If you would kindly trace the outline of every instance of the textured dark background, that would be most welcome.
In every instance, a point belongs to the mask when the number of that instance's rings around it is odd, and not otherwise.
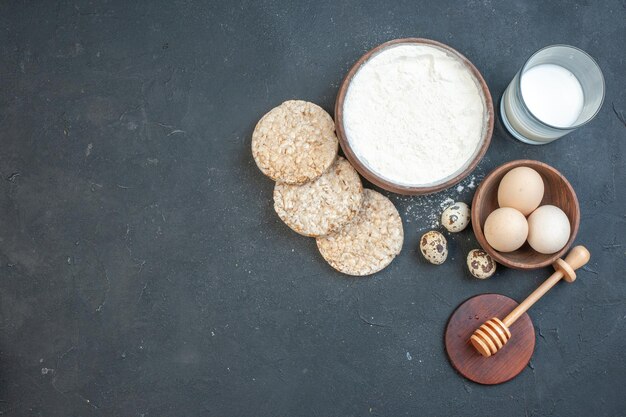
[[[626,310],[625,83],[626,6],[624,2],[452,1],[207,2],[189,1],[53,2],[1,1],[0,10],[0,414],[15,416],[387,416],[410,415],[435,416],[626,416]],[[578,193],[583,214],[578,242],[589,246],[594,258],[573,286],[559,285],[531,311],[538,339],[531,365],[514,381],[488,388],[465,381],[449,365],[443,347],[443,329],[456,304],[480,292],[499,292],[520,300],[550,273],[549,269],[523,272],[502,269],[489,281],[478,281],[467,274],[463,257],[476,243],[470,230],[449,237],[451,255],[445,266],[429,266],[416,252],[419,234],[428,228],[444,197],[471,201],[471,182],[430,197],[392,197],[403,217],[406,238],[402,254],[384,271],[370,278],[354,279],[335,273],[318,255],[314,240],[297,236],[279,221],[272,208],[272,182],[259,173],[250,154],[250,136],[258,117],[287,98],[312,100],[332,112],[338,85],[352,63],[368,49],[392,38],[422,36],[449,44],[469,57],[483,74],[496,101],[529,54],[548,44],[566,43],[581,47],[597,59],[607,80],[605,107],[591,124],[550,146],[534,147],[514,141],[497,121],[491,148],[475,173],[476,182],[500,162],[529,157],[552,164],[569,178]]]

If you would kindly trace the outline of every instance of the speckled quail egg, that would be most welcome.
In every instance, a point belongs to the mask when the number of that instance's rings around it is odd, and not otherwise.
[[[467,265],[470,272],[474,277],[481,279],[485,279],[491,277],[495,273],[496,269],[496,263],[491,256],[481,249],[473,249],[468,253],[467,258]]]
[[[439,265],[444,263],[448,255],[447,242],[444,236],[440,232],[434,231],[428,231],[420,238],[420,248],[421,252],[427,261],[435,265]]]
[[[460,202],[455,202],[454,204],[446,208],[442,214],[441,221],[442,225],[450,232],[456,233],[465,229],[470,221],[470,208],[466,203]]]

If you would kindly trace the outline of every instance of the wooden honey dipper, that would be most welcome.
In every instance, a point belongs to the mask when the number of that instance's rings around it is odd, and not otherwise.
[[[494,354],[504,346],[511,337],[509,327],[558,282],[562,279],[570,283],[576,279],[576,275],[575,270],[585,265],[590,260],[590,252],[583,246],[575,246],[564,259],[557,259],[553,264],[555,272],[534,291],[529,296],[501,321],[501,320],[495,317],[482,324],[471,336],[470,341],[476,350],[484,357],[488,357]]]

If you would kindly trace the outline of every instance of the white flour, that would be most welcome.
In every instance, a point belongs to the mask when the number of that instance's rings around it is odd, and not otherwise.
[[[439,183],[457,173],[469,163],[480,143],[485,125],[485,107],[483,95],[477,82],[471,73],[458,59],[435,47],[418,45],[404,44],[387,48],[367,61],[354,76],[348,88],[343,107],[345,132],[353,150],[366,165],[380,176],[395,183],[412,186]]]

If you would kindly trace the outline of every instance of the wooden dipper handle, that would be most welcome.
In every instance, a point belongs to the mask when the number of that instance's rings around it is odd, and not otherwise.
[[[553,265],[555,272],[534,291],[508,315],[504,318],[503,322],[508,328],[537,301],[559,281],[563,278],[567,282],[573,282],[576,278],[575,270],[585,265],[590,260],[590,252],[583,246],[575,246],[569,253],[564,260],[559,258]]]
[[[590,260],[590,255],[587,249],[582,246],[577,246],[571,250],[565,260],[559,259],[553,264],[555,272],[543,283],[520,304],[502,321],[495,317],[487,321],[474,331],[469,341],[480,354],[485,357],[489,357],[499,351],[508,341],[511,337],[509,327],[533,305],[539,299],[562,278],[569,282],[573,282],[576,278],[575,270],[586,264]]]

